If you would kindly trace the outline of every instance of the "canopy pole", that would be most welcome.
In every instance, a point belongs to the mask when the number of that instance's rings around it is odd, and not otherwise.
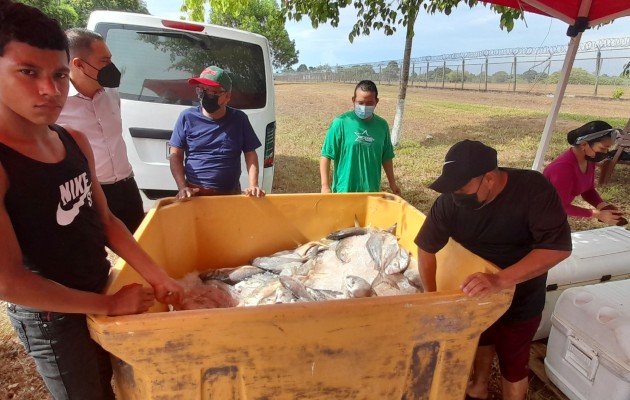
[[[566,88],[579,45],[582,33],[571,38],[568,47],[567,53],[565,57],[563,66],[556,89],[550,113],[548,115],[532,168],[532,170],[541,170],[544,161],[544,157],[552,136],[552,130],[556,120],[565,92]]]
[[[544,157],[552,136],[552,130],[558,115],[570,74],[578,49],[582,34],[589,26],[588,17],[592,2],[592,0],[581,0],[580,5],[575,23],[568,28],[567,35],[571,37],[558,84],[554,97],[551,110],[547,118],[546,122],[532,168],[534,170],[541,170],[544,161]]]

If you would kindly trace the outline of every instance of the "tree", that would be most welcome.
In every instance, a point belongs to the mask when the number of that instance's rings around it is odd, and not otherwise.
[[[400,74],[400,70],[399,66],[397,62],[392,60],[393,61],[389,61],[386,67],[382,69],[381,74],[382,72],[382,78],[383,78],[389,82],[394,81],[398,81]]]
[[[595,82],[595,76],[582,68],[573,68],[571,71],[568,83],[571,84],[582,84],[593,85]],[[551,74],[547,79],[547,83],[556,84],[558,83],[560,75],[560,70]]]
[[[270,41],[272,63],[275,69],[280,70],[286,69],[297,63],[299,53],[295,47],[295,41],[291,40],[285,27],[285,20],[275,0],[240,0],[236,1],[220,0],[185,0],[181,10],[187,13],[189,19],[200,22],[205,20],[206,4],[210,4],[208,21],[213,24],[235,28],[263,35]]]
[[[491,81],[494,83],[504,83],[509,81],[510,77],[510,76],[507,72],[503,71],[496,71],[491,77]]]
[[[50,0],[19,0],[18,2],[40,9],[46,15],[57,20],[61,25],[65,29],[77,26],[79,25],[79,15],[75,9],[65,1],[58,4],[51,3]]]
[[[202,22],[205,21],[206,9],[206,3],[209,7],[209,9],[219,12],[228,12],[237,15],[247,6],[249,0],[183,0],[183,3],[179,11],[186,13],[189,20]]]
[[[387,35],[392,35],[400,25],[406,28],[406,38],[399,95],[392,133],[392,141],[394,145],[398,144],[401,129],[409,74],[409,69],[415,21],[421,6],[429,13],[442,12],[449,15],[453,8],[462,3],[472,7],[478,4],[478,0],[404,0],[388,2],[381,0],[338,0],[334,2],[323,0],[285,0],[282,5],[282,10],[287,18],[300,21],[304,15],[310,18],[313,28],[317,28],[321,23],[329,23],[334,27],[338,27],[340,10],[352,5],[357,11],[357,21],[349,34],[350,43],[357,35],[369,35],[372,30],[381,30]],[[519,10],[493,5],[489,7],[501,15],[499,26],[509,31],[513,28],[514,20],[522,17],[522,12]]]
[[[429,72],[427,75],[427,79],[430,81],[441,81],[443,77],[446,79],[446,77],[450,74],[452,70],[450,68],[446,67],[437,67]]]
[[[520,77],[529,83],[542,82],[544,82],[547,78],[547,74],[544,72],[538,72],[534,70],[530,69],[530,70],[525,71]]]
[[[86,27],[90,13],[95,10],[113,10],[149,14],[144,0],[59,0],[55,1],[45,0],[19,0],[19,2],[38,8],[47,15],[58,20],[62,27],[65,29],[76,27]]]

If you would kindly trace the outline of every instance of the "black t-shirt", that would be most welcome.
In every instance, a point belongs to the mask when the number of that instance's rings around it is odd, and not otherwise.
[[[534,249],[570,251],[572,247],[570,231],[566,215],[555,189],[542,174],[537,171],[501,168],[508,176],[507,184],[502,192],[491,202],[477,210],[460,207],[454,204],[451,194],[442,194],[435,201],[415,240],[416,244],[423,250],[430,253],[435,253],[444,247],[450,237],[472,252],[504,269],[516,263]],[[502,318],[512,320],[527,320],[540,314],[544,307],[547,273],[521,283],[517,285],[511,306]]]

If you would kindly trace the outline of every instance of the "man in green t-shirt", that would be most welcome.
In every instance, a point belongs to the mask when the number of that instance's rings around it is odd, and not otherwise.
[[[363,80],[356,85],[353,98],[354,110],[344,113],[334,119],[326,135],[321,153],[320,163],[321,193],[360,192],[380,192],[381,176],[381,164],[386,175],[393,194],[400,195],[400,190],[394,177],[393,166],[394,153],[387,121],[373,113],[378,101],[378,90],[373,81]],[[331,159],[334,163],[332,187],[329,180]]]

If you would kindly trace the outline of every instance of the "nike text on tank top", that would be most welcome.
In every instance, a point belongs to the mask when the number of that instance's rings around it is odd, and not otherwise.
[[[9,187],[5,197],[5,205],[23,255],[23,262],[29,270],[65,286],[85,291],[100,292],[106,283],[110,265],[106,257],[104,230],[92,200],[92,180],[87,159],[75,141],[65,129],[53,124],[50,128],[57,132],[64,146],[66,154],[64,159],[56,163],[45,163],[29,158],[0,142],[0,161],[8,177]]]

